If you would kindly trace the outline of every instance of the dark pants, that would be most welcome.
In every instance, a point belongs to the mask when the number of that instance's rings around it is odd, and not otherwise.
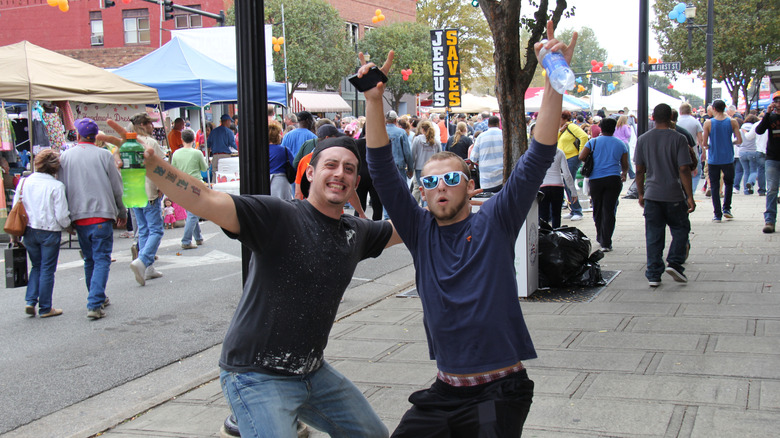
[[[685,270],[681,265],[685,262],[690,226],[687,203],[683,201],[675,202],[661,202],[644,199],[644,205],[647,263],[646,278],[651,281],[659,280],[665,269],[663,258],[663,252],[665,245],[666,226],[669,226],[672,239],[667,256],[667,264],[681,273]],[[713,195],[717,190],[717,186],[713,186]]]
[[[539,219],[542,219],[550,223],[553,228],[558,228],[561,224],[561,207],[564,197],[564,186],[544,186],[539,189],[545,195],[539,204]]]
[[[732,191],[734,180],[735,172],[733,163],[720,165],[708,164],[708,174],[710,185],[711,195],[714,211],[714,217],[718,219],[722,219],[723,210],[731,211]],[[721,171],[723,173],[724,191],[724,198],[721,208],[720,196],[719,192],[720,188]]]
[[[620,193],[622,189],[622,184],[620,176],[609,176],[606,177],[589,180],[590,195],[593,203],[593,215],[597,233],[597,242],[604,248],[611,248],[616,219],[616,209]]]
[[[454,387],[438,380],[429,389],[415,392],[408,399],[414,406],[406,412],[392,437],[397,438],[499,438],[520,436],[532,402],[534,382],[528,379],[527,372],[523,370],[487,384],[470,387]]]
[[[374,188],[371,178],[362,178],[356,190],[359,200],[364,211],[367,211],[368,206],[367,203],[367,195],[370,194],[372,202],[372,220],[376,221],[382,219],[383,211],[383,207],[378,194]],[[357,210],[354,215],[357,216]]]

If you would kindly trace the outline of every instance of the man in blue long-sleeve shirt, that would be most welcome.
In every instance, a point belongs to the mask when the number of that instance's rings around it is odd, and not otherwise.
[[[207,144],[212,156],[212,171],[218,171],[218,163],[220,158],[230,157],[233,151],[237,150],[235,142],[235,134],[229,129],[232,119],[229,115],[225,114],[220,117],[220,124],[217,128],[213,129],[207,140]]]
[[[514,265],[514,247],[521,228],[545,175],[555,156],[562,99],[545,78],[546,87],[535,131],[535,137],[502,188],[475,213],[471,212],[469,197],[476,193],[466,163],[456,154],[445,152],[434,154],[422,168],[422,196],[427,200],[428,210],[420,208],[405,188],[405,180],[397,175],[387,132],[381,129],[383,83],[365,92],[367,125],[367,161],[375,187],[399,234],[412,254],[416,270],[417,289],[423,306],[430,357],[436,361],[439,372],[432,388],[414,393],[409,399],[413,406],[403,417],[392,437],[448,436],[519,436],[530,408],[534,388],[521,361],[535,358],[536,354],[520,308]],[[554,39],[552,22],[547,23],[548,42],[536,44],[537,57],[543,45],[550,52],[559,51],[570,61],[576,41],[576,32],[568,46]],[[381,69],[387,74],[392,64],[393,51]],[[361,67],[360,76],[368,71],[369,64]]]

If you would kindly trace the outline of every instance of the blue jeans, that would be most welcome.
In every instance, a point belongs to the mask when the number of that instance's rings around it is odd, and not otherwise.
[[[764,219],[766,223],[776,224],[778,188],[780,181],[780,161],[776,160],[766,160],[765,166],[767,187],[766,196],[766,210],[764,214]]]
[[[322,368],[306,375],[290,376],[254,372],[240,373],[220,371],[220,381],[223,392],[236,419],[242,437],[296,438],[296,420],[300,420],[334,437],[388,437],[388,430],[357,387],[323,360]]]
[[[203,238],[199,224],[199,217],[188,211],[186,219],[181,243],[186,245],[192,243],[193,236],[196,241],[203,240]]]
[[[694,195],[696,191],[700,181],[702,177],[703,167],[701,160],[701,156],[700,155],[698,156],[699,162],[697,166],[697,170],[696,175],[692,175],[692,192]]]
[[[578,156],[574,156],[566,160],[571,174],[574,181],[575,187],[573,188],[565,187],[566,194],[568,199],[571,200],[572,198],[572,193],[577,193],[577,187],[576,189],[577,179],[576,175],[581,163],[579,160]],[[580,204],[578,200],[570,204],[571,210],[571,215],[577,215],[582,216],[582,208]]]
[[[734,166],[734,177],[733,188],[739,191],[744,172],[744,170],[739,157],[735,157]]]
[[[675,202],[660,202],[644,199],[644,209],[646,240],[647,267],[645,276],[649,281],[659,280],[665,269],[663,258],[663,252],[665,245],[666,226],[669,226],[672,239],[666,259],[669,266],[682,273],[685,269],[681,266],[685,261],[690,228],[687,203],[683,201]]]
[[[734,185],[735,176],[733,163],[720,165],[708,164],[709,169],[708,174],[711,192],[711,197],[714,210],[714,217],[722,220],[722,214],[723,210],[731,210],[732,191],[731,189]],[[721,208],[719,188],[720,188],[721,171],[723,173],[724,189],[724,200]]]
[[[747,188],[747,184],[751,184],[752,187],[755,187],[758,175],[758,151],[745,151],[739,153],[739,159],[744,172],[742,188],[744,189],[744,194],[749,194]]]
[[[144,264],[147,267],[154,263],[154,259],[164,233],[164,226],[161,211],[161,196],[152,201],[149,201],[146,207],[140,208],[133,208],[137,225],[138,239],[138,257]]]
[[[757,156],[757,163],[758,171],[757,175],[758,195],[766,195],[766,177],[765,172],[766,154],[758,151]]]
[[[112,221],[89,225],[75,225],[79,243],[84,259],[85,281],[89,292],[87,309],[93,310],[101,307],[106,299],[105,290],[111,263],[111,254],[113,247],[113,235]]]
[[[23,241],[31,262],[31,268],[25,297],[27,305],[33,306],[38,305],[40,314],[48,313],[52,307],[52,298],[55,274],[60,249],[61,237],[61,231],[49,231],[27,227],[24,234]]]

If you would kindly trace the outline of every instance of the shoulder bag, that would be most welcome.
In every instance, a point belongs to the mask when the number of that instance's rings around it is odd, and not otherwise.
[[[569,125],[567,123],[566,129],[569,133],[571,135],[575,138],[574,139],[573,143],[577,150],[578,151],[580,150],[581,140],[574,135],[569,129]]]
[[[4,230],[7,234],[19,237],[24,235],[28,222],[28,217],[22,200],[23,198],[23,185],[27,178],[23,178],[20,184],[19,200],[8,214],[4,227]]]
[[[583,177],[590,177],[593,171],[594,164],[594,160],[593,158],[595,151],[596,139],[594,139],[592,143],[592,147],[590,153],[586,159],[580,171]]]
[[[297,170],[296,172],[296,170],[288,160],[284,164],[284,169],[286,178],[290,184],[294,183],[296,179]]]

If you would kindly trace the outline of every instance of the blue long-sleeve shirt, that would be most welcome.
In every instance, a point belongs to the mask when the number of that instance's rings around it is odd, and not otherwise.
[[[235,136],[229,128],[222,126],[213,129],[207,140],[207,144],[212,154],[231,154],[231,148],[236,149]]]
[[[446,373],[461,374],[485,372],[513,365],[519,361],[535,358],[536,354],[519,305],[514,263],[516,239],[544,177],[555,156],[557,145],[545,146],[533,140],[527,152],[521,157],[502,190],[483,204],[479,210],[464,220],[448,226],[439,226],[430,212],[418,206],[395,168],[390,146],[367,150],[367,162],[375,187],[399,234],[412,254],[416,271],[417,289],[422,301],[430,356],[437,361],[438,369]]]
[[[392,153],[395,165],[401,174],[414,171],[414,159],[412,155],[407,133],[402,129],[394,125],[388,124],[386,128],[392,147]]]

